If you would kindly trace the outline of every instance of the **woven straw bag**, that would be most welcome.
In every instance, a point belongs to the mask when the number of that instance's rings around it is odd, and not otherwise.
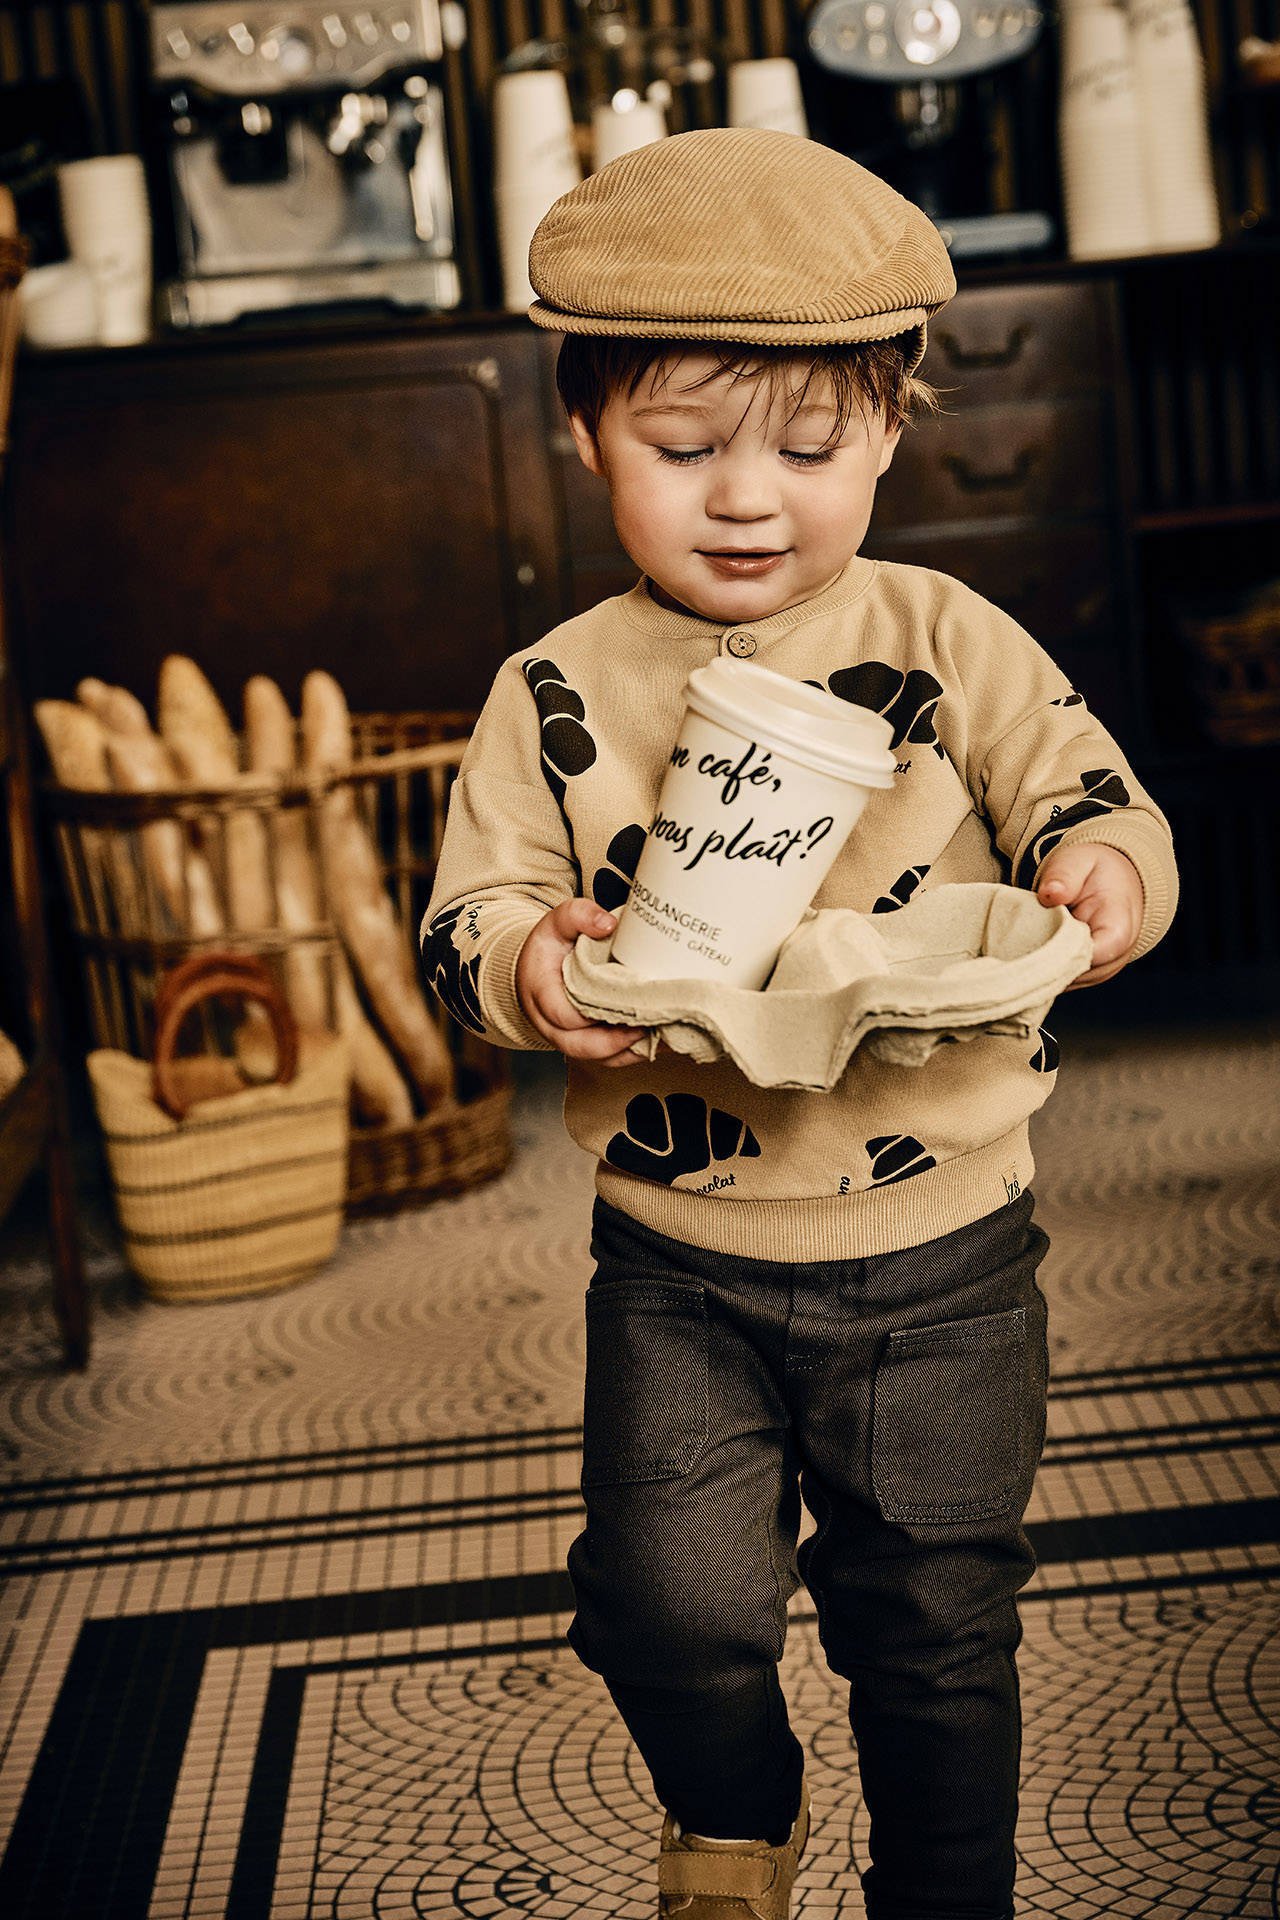
[[[194,957],[164,976],[157,993],[154,1060],[148,1062],[109,1048],[90,1053],[87,1066],[106,1149],[127,1258],[147,1293],[165,1301],[215,1300],[274,1290],[308,1276],[332,1254],[342,1225],[347,1177],[349,1060],[345,1041],[328,1036],[310,1041],[301,1062],[296,1024],[267,967],[245,955],[208,953]],[[186,1015],[215,997],[255,1002],[265,1008],[276,1039],[276,1078],[269,1084],[243,1085],[235,1062],[210,1053],[183,1060],[174,1054],[178,1034]]]

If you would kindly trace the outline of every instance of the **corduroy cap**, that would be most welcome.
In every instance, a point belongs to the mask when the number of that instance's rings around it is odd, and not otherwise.
[[[528,312],[538,326],[568,333],[731,342],[804,348],[891,338],[915,329],[919,343],[908,372],[924,357],[927,319],[953,296],[957,286],[947,250],[935,226],[920,209],[860,164],[804,136],[754,128],[716,128],[671,136],[621,156],[555,202],[536,228],[529,253],[529,279],[539,297]]]

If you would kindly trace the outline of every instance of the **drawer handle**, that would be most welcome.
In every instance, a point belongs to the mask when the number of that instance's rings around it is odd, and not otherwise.
[[[975,371],[1008,368],[1019,358],[1023,348],[1032,335],[1033,327],[1021,322],[1014,328],[1003,348],[987,350],[980,349],[966,350],[953,333],[940,331],[937,337],[951,365],[959,370]]]
[[[1024,448],[1017,456],[1012,467],[1008,470],[991,472],[977,472],[961,456],[949,453],[942,455],[941,464],[954,478],[963,491],[973,493],[1018,487],[1026,482],[1037,453],[1036,449]]]

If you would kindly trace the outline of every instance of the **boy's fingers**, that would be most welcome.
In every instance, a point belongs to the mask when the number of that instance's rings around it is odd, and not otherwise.
[[[551,914],[551,924],[558,935],[571,947],[584,932],[593,938],[605,938],[616,926],[616,917],[585,898],[578,897],[560,903]]]
[[[566,1035],[561,1049],[571,1058],[610,1065],[643,1036],[643,1029],[631,1028],[618,1028],[596,1024],[588,1026],[586,1030]]]
[[[1049,906],[1064,905],[1073,906],[1085,896],[1098,863],[1096,848],[1087,845],[1062,847],[1050,854],[1035,893],[1042,903]]]

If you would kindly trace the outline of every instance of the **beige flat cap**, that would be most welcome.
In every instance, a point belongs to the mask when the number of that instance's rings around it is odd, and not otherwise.
[[[884,339],[916,329],[919,346],[909,371],[923,358],[927,321],[957,290],[950,258],[936,227],[920,209],[858,163],[804,136],[750,128],[716,128],[669,137],[619,157],[557,201],[539,223],[530,246],[529,273],[538,298],[528,312],[535,324],[562,332],[806,347]]]

